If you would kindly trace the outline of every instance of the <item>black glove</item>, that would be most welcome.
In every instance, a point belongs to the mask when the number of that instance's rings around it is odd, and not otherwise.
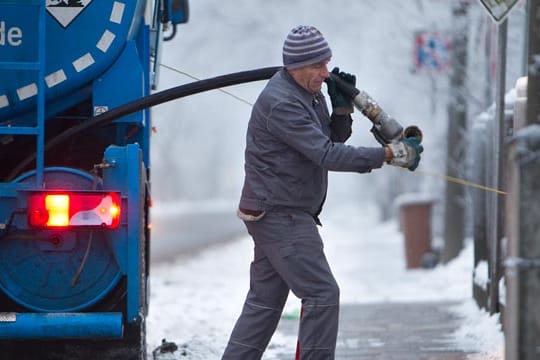
[[[397,142],[392,142],[387,145],[393,153],[393,157],[390,163],[391,165],[403,167],[413,171],[418,167],[420,160],[420,155],[423,151],[423,147],[420,143],[420,137],[416,136],[412,136],[414,137],[405,138]]]
[[[335,81],[330,77],[326,80],[328,93],[329,94],[333,110],[337,114],[342,115],[347,114],[351,114],[354,110],[352,99],[348,98],[345,94],[340,91],[336,85]],[[340,72],[338,67],[335,67],[332,71],[332,73],[338,76],[345,81],[354,86],[356,83],[356,79],[355,75],[343,72]]]

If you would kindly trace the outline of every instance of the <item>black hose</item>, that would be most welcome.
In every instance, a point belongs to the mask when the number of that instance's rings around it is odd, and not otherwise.
[[[330,78],[334,81],[341,92],[345,94],[352,99],[353,99],[358,95],[360,91],[353,85],[348,83],[341,78],[337,75],[331,72],[330,74]],[[325,81],[328,82],[328,79]]]
[[[171,24],[172,30],[170,34],[168,34],[164,35],[163,40],[165,41],[169,41],[173,39],[176,35],[177,31],[177,24]]]
[[[133,101],[91,118],[83,123],[68,129],[46,142],[43,151],[47,151],[58,145],[77,134],[92,128],[106,125],[122,117],[147,108],[180,98],[196,94],[202,92],[239,84],[256,81],[267,80],[282,68],[278,66],[257,69],[228,74],[212,78],[197,81],[161,91]],[[36,159],[36,153],[33,153],[18,164],[19,165],[10,172],[5,181],[11,181],[29,164]]]

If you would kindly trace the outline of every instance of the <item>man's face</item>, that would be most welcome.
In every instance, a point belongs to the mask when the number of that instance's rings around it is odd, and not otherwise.
[[[294,79],[305,89],[311,93],[315,93],[321,90],[323,81],[329,77],[329,72],[327,67],[329,60],[324,61],[316,64],[303,67],[297,69],[289,70],[289,72]]]

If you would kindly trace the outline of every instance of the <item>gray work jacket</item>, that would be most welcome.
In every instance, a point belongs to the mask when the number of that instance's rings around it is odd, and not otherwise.
[[[384,151],[383,147],[371,148],[350,146],[342,143],[351,135],[351,121],[350,115],[330,117],[323,94],[319,92],[313,94],[302,88],[284,69],[277,72],[270,80],[259,96],[253,107],[247,130],[245,156],[245,178],[239,208],[257,211],[266,211],[283,208],[295,208],[308,212],[316,218],[321,210],[327,191],[327,171],[368,172],[372,169],[381,167],[384,160]]]

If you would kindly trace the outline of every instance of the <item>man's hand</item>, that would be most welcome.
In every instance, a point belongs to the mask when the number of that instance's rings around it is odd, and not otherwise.
[[[326,79],[328,92],[331,102],[333,110],[336,114],[342,115],[347,114],[351,114],[354,110],[352,100],[339,90],[334,80],[330,77]],[[343,72],[340,72],[338,67],[335,67],[332,71],[332,73],[338,76],[345,81],[355,87],[356,79],[355,75]]]
[[[412,136],[414,137],[405,138],[397,142],[387,144],[387,147],[391,150],[392,154],[392,158],[390,161],[391,165],[403,167],[413,171],[418,167],[420,160],[420,155],[423,151],[423,147],[420,143],[420,138],[416,136]]]

